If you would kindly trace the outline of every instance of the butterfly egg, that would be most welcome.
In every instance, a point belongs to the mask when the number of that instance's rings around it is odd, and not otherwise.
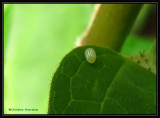
[[[92,48],[87,48],[85,51],[85,55],[87,62],[92,63],[94,63],[96,60],[96,53],[94,49]]]

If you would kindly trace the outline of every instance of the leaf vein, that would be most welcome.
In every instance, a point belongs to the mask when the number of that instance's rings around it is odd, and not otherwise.
[[[115,75],[107,90],[106,89],[106,93],[104,97],[104,98],[101,103],[100,112],[98,113],[101,113],[104,105],[104,101],[107,99],[108,93],[108,92],[110,88],[114,82],[116,77],[124,65],[124,62],[119,68],[119,69]]]

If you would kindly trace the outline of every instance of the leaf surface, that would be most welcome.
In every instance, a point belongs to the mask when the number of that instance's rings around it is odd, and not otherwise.
[[[95,46],[83,46],[75,49],[65,56],[54,75],[51,83],[49,103],[48,114],[156,114],[156,75],[144,68],[124,57],[113,51],[108,49]],[[97,56],[96,58],[96,62],[93,64],[88,63],[85,58],[84,53],[85,49],[90,47],[95,50]]]

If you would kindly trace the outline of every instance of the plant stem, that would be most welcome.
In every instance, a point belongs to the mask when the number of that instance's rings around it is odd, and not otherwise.
[[[153,39],[156,37],[156,18],[157,20],[156,15],[156,4],[144,4],[143,9],[142,9],[137,17],[136,21],[132,29],[132,33],[136,35],[138,35],[142,37],[149,37]]]
[[[139,12],[143,5],[144,4],[98,4],[96,7],[95,12],[93,15],[91,23],[87,29],[82,36],[79,43],[81,44],[79,45],[95,45],[99,46],[113,49],[117,51],[119,51],[123,43],[130,31]]]

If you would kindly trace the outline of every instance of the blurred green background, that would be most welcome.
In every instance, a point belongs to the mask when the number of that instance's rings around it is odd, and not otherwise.
[[[94,4],[4,4],[4,114],[46,114],[47,112],[49,93],[50,84],[52,77],[62,58],[74,48],[77,37],[82,34],[87,26],[93,11]],[[8,108],[19,108],[38,109],[38,111],[9,111]]]
[[[50,84],[52,77],[63,57],[72,50],[75,46],[76,41],[78,37],[82,34],[88,25],[94,8],[94,4],[4,4],[4,114],[45,114],[47,113],[49,93]],[[122,48],[121,53],[128,56],[135,54],[144,49],[148,51],[150,48],[154,38],[143,38],[136,35],[132,33],[127,38]],[[9,111],[8,108],[33,109],[38,109],[38,111]]]

